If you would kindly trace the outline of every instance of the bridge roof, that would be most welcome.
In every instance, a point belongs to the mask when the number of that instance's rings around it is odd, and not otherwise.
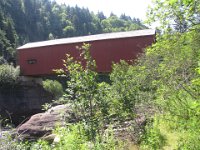
[[[94,35],[84,36],[74,37],[59,39],[44,41],[28,43],[16,49],[19,49],[17,50],[24,49],[35,48],[40,47],[56,45],[68,44],[77,43],[81,43],[95,41],[103,40],[116,39],[124,38],[135,37],[146,36],[151,35],[155,35],[156,32],[155,29],[147,29],[143,30],[138,30],[123,32],[107,33]]]

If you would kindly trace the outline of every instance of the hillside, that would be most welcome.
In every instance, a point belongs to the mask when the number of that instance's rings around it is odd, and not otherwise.
[[[65,5],[58,5],[55,1],[45,0],[6,0],[1,0],[0,3],[0,59],[2,55],[5,60],[11,61],[15,60],[16,47],[25,43],[30,42],[52,39],[85,35],[96,34],[108,32],[126,31],[133,30],[142,29],[146,28],[139,19],[130,17],[123,14],[118,18],[115,14],[111,14],[108,18],[101,12],[95,14],[87,9],[78,7],[72,7]]]

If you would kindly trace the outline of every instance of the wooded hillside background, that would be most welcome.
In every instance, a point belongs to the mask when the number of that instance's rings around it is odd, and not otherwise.
[[[75,7],[71,7],[66,5],[58,5],[55,1],[47,0],[1,0],[0,3],[0,55],[1,61],[5,60],[10,61],[15,61],[16,50],[15,48],[28,42],[47,40],[53,39],[69,37],[95,34],[111,32],[124,31],[134,30],[148,28],[144,26],[138,18],[132,18],[123,14],[119,17],[112,13],[107,17],[101,12],[95,14],[91,12],[86,8]]]

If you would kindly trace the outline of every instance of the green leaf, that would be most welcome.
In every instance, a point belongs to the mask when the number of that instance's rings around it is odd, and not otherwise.
[[[174,5],[177,1],[178,0],[170,0],[169,3],[170,5]]]

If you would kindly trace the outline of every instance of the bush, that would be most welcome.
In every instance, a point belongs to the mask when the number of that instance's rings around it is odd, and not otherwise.
[[[141,145],[142,149],[149,150],[155,150],[162,149],[163,147],[166,143],[166,139],[165,137],[161,132],[158,125],[159,125],[158,119],[157,121],[156,118],[155,118],[154,122],[149,123],[146,127],[146,129],[144,135],[142,137]]]
[[[186,132],[184,132],[184,136],[183,137],[179,139],[178,148],[178,149],[183,150],[198,150],[200,147],[200,141],[199,143],[200,138],[199,131],[199,127],[198,130],[193,130],[195,131],[190,130]],[[196,127],[197,127],[200,125],[198,124]]]
[[[16,69],[13,65],[3,64],[4,65],[0,65],[0,85],[2,85],[1,87],[13,86],[17,83],[17,79],[19,78],[20,71],[19,67],[16,67]]]
[[[134,78],[135,72],[132,65],[130,65],[124,61],[119,62],[121,63],[115,64],[113,66],[113,70],[110,76],[111,83],[110,90],[108,97],[111,102],[111,106],[112,108],[110,113],[112,113],[119,117],[121,119],[127,119],[127,117],[134,117],[135,113],[135,106],[137,98],[137,86]]]
[[[90,50],[89,50],[91,45],[89,44],[84,43],[82,46],[77,48],[79,51],[80,56],[78,60],[76,60],[72,57],[70,55],[66,55],[66,59],[64,61],[63,59],[64,65],[64,69],[57,70],[57,73],[62,74],[65,76],[69,77],[69,79],[67,83],[67,87],[63,100],[64,103],[70,103],[72,108],[74,109],[76,119],[77,118],[82,118],[82,120],[86,125],[84,126],[88,136],[88,138],[95,140],[95,137],[101,125],[102,118],[101,118],[103,113],[101,112],[101,108],[103,101],[99,100],[99,92],[98,90],[99,86],[98,79],[98,75],[96,71],[96,64],[94,60],[92,58],[90,54]]]
[[[0,65],[4,64],[8,63],[7,62],[4,58],[0,56]]]
[[[49,92],[53,94],[56,99],[62,96],[64,92],[63,93],[63,89],[62,84],[55,80],[50,80],[48,79],[42,82],[43,86],[44,89]]]
[[[155,97],[151,100],[155,102],[165,118],[165,123],[168,123],[171,128],[168,132],[172,132],[176,131],[179,135],[175,144],[179,149],[199,149],[199,135],[198,135],[200,128],[199,129],[200,105],[199,101],[200,99],[200,80],[198,62],[200,57],[199,48],[200,50],[199,40],[198,42],[199,36],[193,31],[184,33],[180,34],[178,33],[171,35],[165,34],[157,40],[157,43],[147,50],[144,60],[140,60],[141,67],[145,68],[144,76],[149,79],[149,82],[145,83],[151,86],[155,86],[155,90],[154,93]],[[149,146],[153,149],[158,149],[161,147],[158,147],[163,140],[161,136],[163,132],[159,131],[157,126],[150,126],[146,133],[146,139],[144,143]],[[180,134],[184,132],[184,135]]]

